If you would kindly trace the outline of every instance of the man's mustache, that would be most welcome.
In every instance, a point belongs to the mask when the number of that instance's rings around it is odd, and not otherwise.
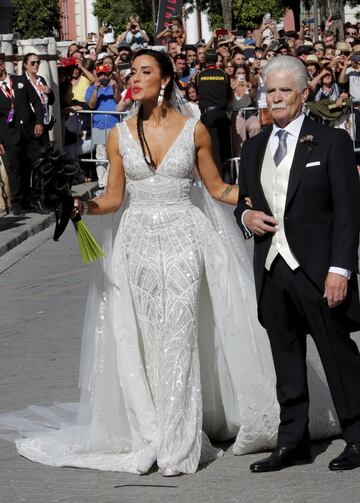
[[[280,109],[284,110],[287,109],[287,105],[286,104],[278,103],[277,104],[273,104],[271,107],[271,110],[276,110]]]

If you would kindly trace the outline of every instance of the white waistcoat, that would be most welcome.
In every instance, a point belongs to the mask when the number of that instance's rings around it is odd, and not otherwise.
[[[278,230],[273,236],[271,245],[265,263],[265,267],[268,271],[278,253],[281,256],[292,270],[300,266],[290,248],[285,234],[284,225],[284,214],[289,178],[290,170],[295,152],[296,144],[289,151],[282,161],[278,166],[275,165],[271,151],[269,139],[267,146],[262,166],[261,177],[261,182],[266,199],[272,212],[278,223]]]

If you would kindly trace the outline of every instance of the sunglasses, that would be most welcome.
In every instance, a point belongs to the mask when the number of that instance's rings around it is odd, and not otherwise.
[[[41,62],[38,60],[34,61],[31,61],[30,64],[32,66],[38,65],[39,66]]]
[[[346,31],[346,35],[353,36],[353,35],[357,35],[357,32],[353,31],[349,32],[351,31],[347,32]]]

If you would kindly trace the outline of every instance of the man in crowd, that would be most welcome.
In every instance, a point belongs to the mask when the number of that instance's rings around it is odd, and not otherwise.
[[[11,210],[14,216],[24,215],[24,210],[28,205],[37,211],[45,211],[40,201],[41,187],[30,186],[31,175],[35,162],[40,157],[41,139],[44,132],[43,117],[43,109],[40,99],[32,86],[24,76],[16,76],[7,74],[5,67],[5,55],[0,53],[0,154],[3,158],[9,182],[11,197]]]
[[[132,52],[130,48],[130,44],[126,42],[120,42],[118,46],[118,61],[120,64],[123,63],[129,63],[131,59],[132,55]]]
[[[115,112],[117,103],[121,100],[120,92],[116,81],[111,76],[109,68],[103,65],[99,65],[96,69],[96,74],[97,78],[94,84],[89,87],[86,93],[86,101],[90,109],[98,111]],[[106,187],[108,172],[108,162],[106,159],[106,146],[107,137],[110,131],[119,121],[118,115],[94,114],[92,126],[92,138],[93,142],[96,146],[96,157],[99,161],[96,166],[98,178],[98,184],[101,191]]]
[[[228,103],[231,94],[231,90],[227,76],[224,71],[216,67],[217,54],[216,51],[208,50],[205,55],[207,67],[197,76],[197,82],[199,98],[199,105],[201,113],[201,120],[208,130],[212,140],[213,156],[220,174],[223,174],[223,164],[230,156],[230,141],[229,122],[227,114],[228,108]]]

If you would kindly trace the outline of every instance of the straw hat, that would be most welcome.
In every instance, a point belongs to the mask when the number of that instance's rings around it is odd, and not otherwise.
[[[351,46],[348,43],[344,42],[337,42],[336,47],[336,49],[342,52],[343,53],[348,53],[348,54],[352,52]]]
[[[315,65],[319,67],[320,69],[321,65],[319,61],[317,56],[312,54],[311,54],[307,56],[305,62],[306,65]]]

